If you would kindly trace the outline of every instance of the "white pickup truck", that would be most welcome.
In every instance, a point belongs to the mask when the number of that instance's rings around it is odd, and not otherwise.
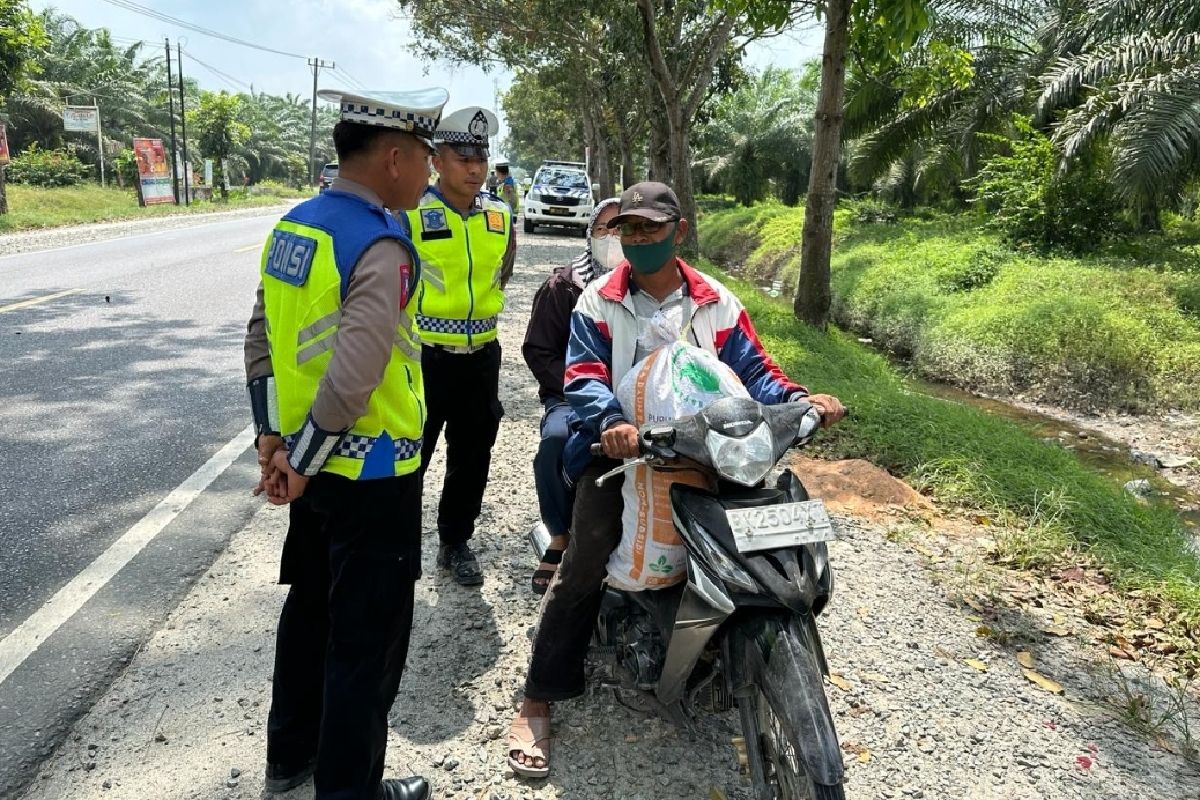
[[[577,229],[586,237],[591,215],[595,205],[593,193],[599,187],[590,181],[583,163],[574,162],[546,161],[538,169],[523,199],[522,208],[525,233],[533,233],[538,226],[553,226]]]

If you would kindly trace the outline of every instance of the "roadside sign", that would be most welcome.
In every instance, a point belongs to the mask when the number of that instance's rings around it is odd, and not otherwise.
[[[141,198],[144,205],[175,202],[169,165],[162,139],[134,138],[133,149],[138,169]]]
[[[213,177],[214,163],[212,159],[204,159],[204,185],[211,187],[213,183]]]
[[[99,133],[99,110],[93,106],[65,106],[63,113],[64,127],[67,132]]]
[[[4,166],[9,164],[10,158],[7,140],[6,127],[3,123],[0,123],[0,166]]]

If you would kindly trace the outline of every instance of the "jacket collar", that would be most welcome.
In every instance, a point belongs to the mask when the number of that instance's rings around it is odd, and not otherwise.
[[[482,210],[481,196],[479,194],[473,199],[471,208],[464,211],[458,208],[448,200],[440,190],[440,185],[430,185],[425,194],[434,196],[449,209],[456,212],[461,216],[465,216],[469,217]]]
[[[677,264],[687,288],[687,294],[697,307],[718,302],[720,298],[716,289],[707,281],[703,275],[695,270],[682,259],[677,257]],[[621,304],[630,293],[632,267],[627,260],[621,262],[599,292],[603,298]]]

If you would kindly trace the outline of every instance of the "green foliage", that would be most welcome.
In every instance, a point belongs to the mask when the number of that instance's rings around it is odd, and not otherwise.
[[[511,164],[532,172],[545,160],[575,160],[584,148],[582,119],[558,99],[563,90],[561,80],[571,78],[554,71],[537,71],[519,70],[510,87],[501,97],[501,104],[507,128],[507,134],[503,146]]]
[[[1136,4],[1123,0],[1090,0],[1062,33],[1063,38],[1074,43],[1042,78],[1043,89],[1036,103],[1039,119],[1062,118],[1054,136],[1067,161],[1099,144],[1111,150],[1115,185],[1132,204],[1151,210],[1140,219],[1153,228],[1157,223],[1157,208],[1177,203],[1189,178],[1200,176],[1200,12],[1196,4],[1157,0]]]
[[[1116,232],[1120,206],[1109,183],[1096,175],[1098,167],[1082,164],[1064,175],[1059,172],[1057,155],[1049,138],[1033,128],[1027,119],[1017,117],[1013,120],[1017,136],[1011,139],[990,135],[986,137],[1009,148],[1009,153],[994,155],[968,184],[987,215],[987,224],[1015,245],[1044,249],[1062,248],[1078,253],[1093,250]]]
[[[1122,247],[1083,259],[1054,258],[1014,252],[968,216],[934,216],[929,220],[905,219],[894,224],[857,224],[857,207],[840,210],[835,223],[839,232],[832,264],[833,312],[839,323],[873,338],[878,345],[910,359],[920,375],[968,388],[1003,394],[1019,393],[1071,407],[1140,409],[1165,406],[1200,408],[1194,385],[1200,385],[1200,319],[1192,309],[1200,282],[1192,251],[1199,236],[1187,226],[1169,234],[1145,238],[1143,248]],[[802,213],[773,205],[709,215],[701,239],[704,254],[763,286],[775,278],[790,286],[799,267],[798,242]]]
[[[286,181],[287,185],[293,188],[298,189],[302,188],[308,184],[309,180],[308,170],[305,157],[296,152],[291,152],[284,155],[284,164],[286,172]]]
[[[45,30],[40,18],[32,13],[25,0],[0,0],[0,99],[23,86],[27,79],[37,74],[39,70],[37,55],[48,42]]]
[[[924,49],[920,58],[914,59],[911,68],[902,74],[899,87],[903,92],[901,107],[905,111],[926,107],[938,97],[949,91],[965,89],[970,86],[975,77],[974,57],[972,52],[949,43],[934,39]]]
[[[761,74],[753,75],[737,90],[717,100],[695,136],[697,163],[718,187],[746,207],[772,193],[786,204],[795,205],[808,181],[811,158],[812,121],[816,100],[816,82],[811,68],[802,73],[768,66]]]
[[[132,149],[124,148],[112,161],[112,168],[115,174],[124,185],[134,187],[139,180],[137,160]]]
[[[894,64],[907,50],[913,46],[929,24],[929,3],[924,0],[852,0],[850,9],[851,46],[864,62],[876,65]]]
[[[214,160],[214,183],[221,188],[222,196],[227,200],[230,195],[225,186],[223,161],[233,155],[235,150],[250,139],[251,129],[239,119],[244,112],[244,100],[240,97],[223,91],[219,93],[202,92],[198,107],[188,112],[189,129],[195,131],[203,155]]]
[[[45,187],[72,186],[83,182],[91,178],[92,172],[91,168],[80,161],[74,153],[66,149],[56,150],[43,150],[35,146],[31,146],[18,156],[13,157],[7,169],[7,178],[11,183]]]
[[[1175,513],[1163,505],[1143,505],[1124,493],[1119,483],[1088,468],[1067,450],[1047,445],[1014,423],[963,404],[931,397],[897,374],[887,361],[837,330],[825,335],[794,320],[789,302],[768,299],[747,282],[727,282],[744,302],[766,346],[789,375],[818,391],[835,394],[854,409],[854,416],[821,438],[836,457],[868,459],[928,489],[937,499],[1038,528],[1067,548],[1088,554],[1112,569],[1119,587],[1138,589],[1181,610],[1195,624],[1200,622],[1200,568]]]

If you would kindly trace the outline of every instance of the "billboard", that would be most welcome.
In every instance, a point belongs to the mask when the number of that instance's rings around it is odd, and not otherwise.
[[[162,139],[134,138],[133,143],[133,150],[137,164],[142,202],[146,205],[175,202],[169,164]]]
[[[3,123],[0,123],[0,166],[4,166],[10,163],[10,158],[7,140],[6,127]]]
[[[66,106],[63,112],[64,128],[68,132],[99,133],[99,113],[98,108],[85,106]]]

